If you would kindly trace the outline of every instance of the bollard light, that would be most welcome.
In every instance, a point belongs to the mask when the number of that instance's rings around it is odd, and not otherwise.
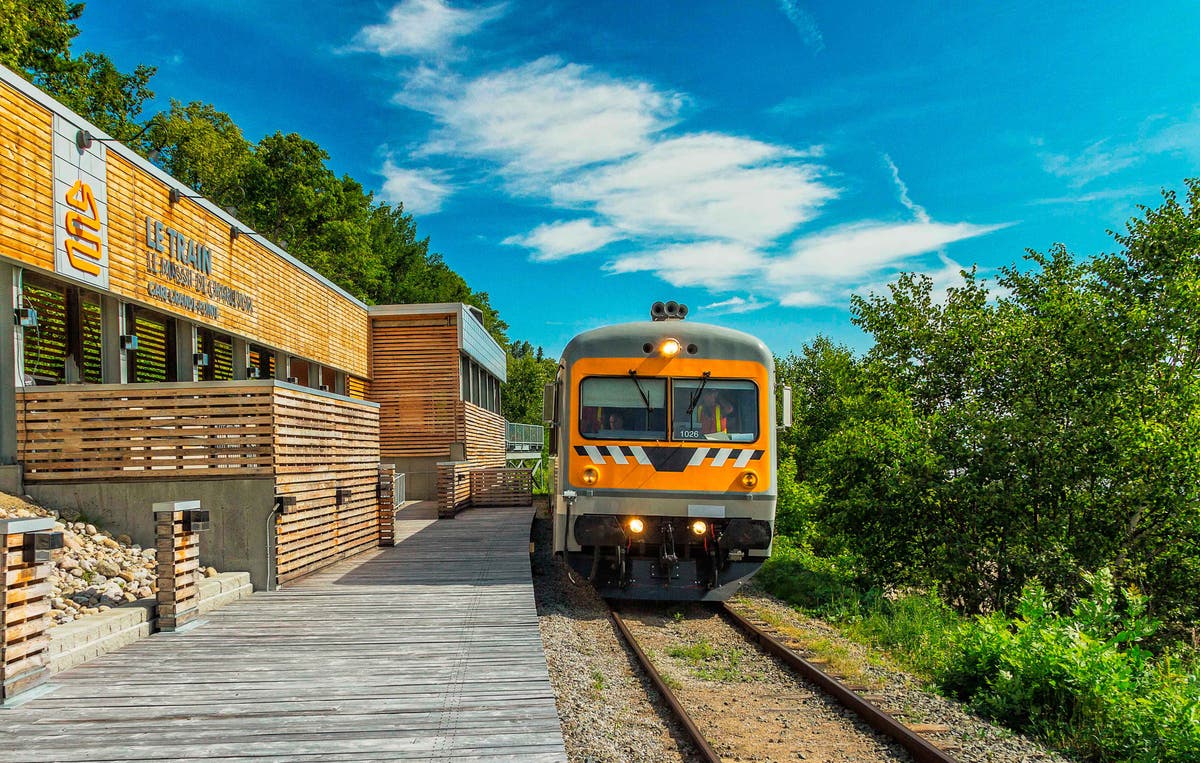
[[[25,534],[23,553],[24,562],[30,564],[48,562],[52,560],[52,551],[64,548],[64,537],[62,532],[52,532],[31,532]]]
[[[183,525],[185,532],[198,532],[210,530],[210,510],[191,509],[183,511]]]

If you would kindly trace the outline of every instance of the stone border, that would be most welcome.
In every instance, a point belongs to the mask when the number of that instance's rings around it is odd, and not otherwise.
[[[154,598],[145,598],[104,612],[50,628],[48,633],[50,640],[47,652],[50,674],[58,673],[134,642],[156,631],[158,622],[154,614],[156,603]],[[227,572],[198,582],[199,593],[198,612],[205,613],[247,596],[253,591],[248,572]]]

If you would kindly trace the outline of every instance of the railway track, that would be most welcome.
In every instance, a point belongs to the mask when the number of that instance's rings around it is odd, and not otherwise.
[[[627,619],[614,607],[609,607],[615,624],[704,762],[724,760],[718,750],[740,755],[748,751],[774,759],[785,754],[820,758],[825,754],[844,754],[849,749],[855,759],[913,760],[919,763],[954,763],[956,759],[834,677],[799,655],[758,625],[723,604],[708,609],[720,615],[719,623],[740,635],[720,634],[714,617],[704,621],[705,637],[688,634],[682,618],[666,619],[658,626]],[[690,688],[656,664],[649,653],[661,661],[706,664],[724,665],[721,654],[739,655],[737,648],[728,646],[743,638],[758,648],[761,659],[775,658],[810,687],[816,687],[821,696],[809,698],[745,655],[735,658],[741,674],[726,667],[699,667],[701,677],[730,679],[723,705],[711,699],[723,690],[710,688],[710,680],[701,681],[702,689]],[[825,717],[830,701],[854,714],[865,725],[890,741],[889,750],[865,731]],[[795,708],[783,706],[787,699],[795,703]],[[766,695],[765,705],[755,697]],[[661,616],[649,614],[651,622]]]

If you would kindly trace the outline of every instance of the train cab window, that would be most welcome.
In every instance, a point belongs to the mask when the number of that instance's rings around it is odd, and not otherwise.
[[[746,380],[678,379],[673,381],[672,398],[672,433],[675,440],[705,440],[743,442],[752,442],[758,438],[758,401],[757,388],[754,382]]]
[[[590,439],[639,440],[666,440],[666,380],[629,377],[589,377],[582,381],[580,391],[580,433]]]

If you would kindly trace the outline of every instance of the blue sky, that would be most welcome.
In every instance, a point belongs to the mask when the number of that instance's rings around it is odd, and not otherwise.
[[[941,285],[952,284],[959,268],[977,265],[985,275],[1059,241],[1080,256],[1112,249],[1105,229],[1121,227],[1140,204],[1157,205],[1161,188],[1177,188],[1200,167],[1200,3],[977,3],[843,3],[790,0],[680,0],[638,3],[579,0],[340,2],[90,0],[83,15],[77,48],[106,52],[125,70],[141,62],[159,67],[152,84],[161,100],[204,101],[230,113],[251,141],[280,130],[316,140],[331,156],[331,166],[415,214],[419,231],[474,288],[488,291],[515,339],[527,339],[555,356],[578,331],[613,322],[644,319],[653,300],[674,298],[691,306],[693,318],[754,332],[778,353],[792,352],[821,332],[862,351],[871,341],[850,324],[849,296],[883,288],[901,270],[927,272]]]

